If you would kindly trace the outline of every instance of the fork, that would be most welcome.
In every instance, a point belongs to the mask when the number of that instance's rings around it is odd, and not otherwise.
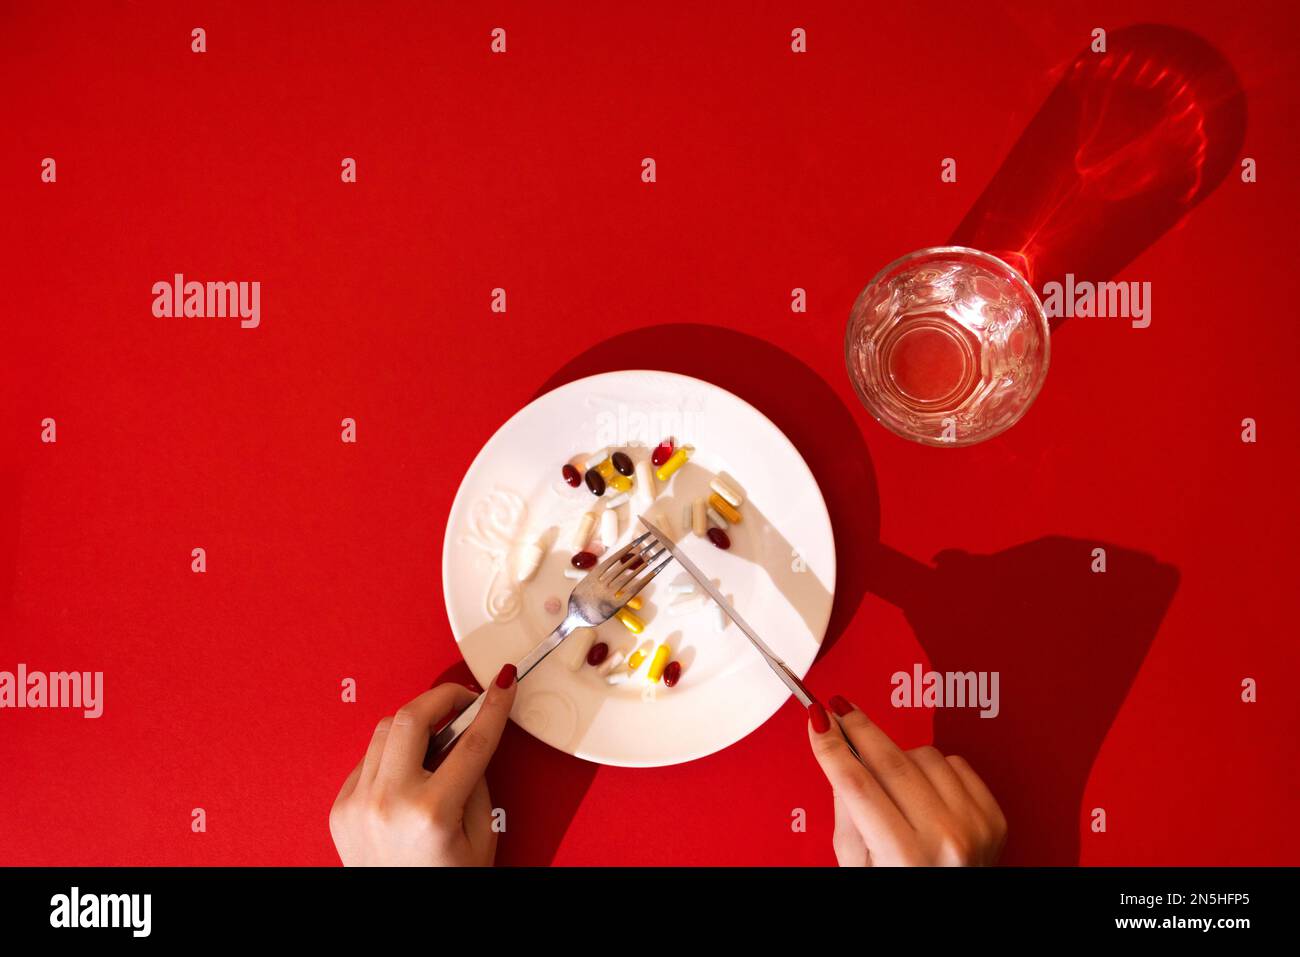
[[[521,680],[575,630],[582,627],[594,627],[606,621],[622,608],[672,561],[671,552],[656,564],[652,564],[668,550],[648,532],[613,553],[589,572],[574,588],[569,598],[566,616],[553,632],[517,663],[517,680]],[[426,754],[426,763],[445,754],[472,722],[482,706],[487,692],[483,692],[456,717],[433,736]]]

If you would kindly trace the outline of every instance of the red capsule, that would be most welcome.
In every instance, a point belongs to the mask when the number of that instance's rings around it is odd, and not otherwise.
[[[714,525],[707,530],[707,535],[710,541],[717,547],[724,550],[729,549],[731,544],[730,540],[726,532]]]
[[[607,644],[603,642],[596,642],[589,650],[586,659],[587,663],[592,666],[598,666],[606,659],[609,650]]]
[[[592,493],[597,496],[603,496],[606,489],[606,484],[605,480],[595,468],[587,469],[585,476],[585,481],[587,486]]]
[[[634,472],[634,466],[630,457],[622,451],[617,451],[611,457],[611,461],[613,466],[618,473],[624,476],[632,476]]]
[[[576,488],[582,484],[582,475],[574,465],[566,463],[562,468],[562,475],[566,483],[570,486]]]
[[[666,439],[659,444],[653,451],[651,460],[653,465],[656,467],[662,466],[672,455],[674,451],[674,446],[671,439]]]
[[[662,680],[667,687],[672,687],[676,685],[680,679],[682,668],[680,661],[673,660],[666,666],[662,675]]]
[[[594,566],[597,560],[597,556],[590,552],[586,551],[580,551],[571,558],[571,564],[575,567],[581,569],[588,569]]]

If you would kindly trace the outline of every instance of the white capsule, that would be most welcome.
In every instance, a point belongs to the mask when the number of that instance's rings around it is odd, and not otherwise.
[[[671,595],[695,595],[698,591],[698,586],[692,581],[672,583],[668,590]]]
[[[609,448],[604,448],[584,461],[584,469],[589,469],[594,468],[600,464],[611,455]]]
[[[737,509],[744,503],[744,496],[739,490],[719,477],[715,477],[710,483],[710,488],[731,505]]]
[[[657,489],[652,465],[649,459],[643,459],[635,464],[635,476],[636,488],[646,497],[648,502],[653,502],[657,494]]]
[[[600,541],[607,548],[612,547],[617,539],[619,522],[617,513],[607,508],[601,515],[600,522]]]
[[[710,599],[709,603],[712,609],[714,626],[715,630],[719,632],[724,631],[729,621],[729,618],[717,602]]]
[[[693,507],[691,502],[687,501],[683,506],[682,519],[682,527],[687,530],[691,529],[693,525]]]
[[[629,501],[629,492],[621,492],[616,495],[606,500],[605,504],[607,510],[615,509]]]
[[[564,575],[567,579],[574,580],[581,580],[585,578],[587,574],[586,570],[570,567],[564,569]]]
[[[590,541],[597,522],[597,513],[593,511],[588,511],[581,516],[573,532],[570,543],[573,551],[583,551]]]
[[[606,680],[609,685],[619,685],[629,682],[632,676],[626,669],[623,669],[614,671],[607,676]]]
[[[692,504],[692,520],[691,525],[693,533],[697,536],[704,536],[707,532],[707,504],[705,499],[697,499]]]
[[[718,527],[724,530],[729,529],[729,524],[711,505],[707,510],[708,518]]]
[[[520,583],[530,581],[536,574],[546,552],[538,543],[534,542],[522,547],[517,555],[516,578]]]
[[[598,667],[598,674],[603,675],[607,675],[616,669],[625,659],[624,653],[620,651],[611,651],[606,658]]]

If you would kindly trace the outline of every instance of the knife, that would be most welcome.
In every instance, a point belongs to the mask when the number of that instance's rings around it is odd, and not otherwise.
[[[645,517],[639,517],[640,521],[655,537],[678,563],[743,632],[770,667],[806,709],[816,700],[806,688],[799,678],[766,644],[713,585],[698,567],[677,548],[670,538]],[[865,766],[865,762],[843,730],[843,724],[834,712],[827,713],[839,726],[845,742],[853,756]]]

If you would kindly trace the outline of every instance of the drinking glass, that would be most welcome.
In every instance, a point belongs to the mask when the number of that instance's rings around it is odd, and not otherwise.
[[[844,345],[850,379],[863,405],[883,425],[899,435],[927,445],[966,446],[991,438],[1015,424],[1034,401],[1046,377],[1050,353],[1049,324],[1039,299],[1020,274],[1001,259],[972,248],[952,246],[923,249],[900,258],[883,269],[860,294],[851,311]]]

